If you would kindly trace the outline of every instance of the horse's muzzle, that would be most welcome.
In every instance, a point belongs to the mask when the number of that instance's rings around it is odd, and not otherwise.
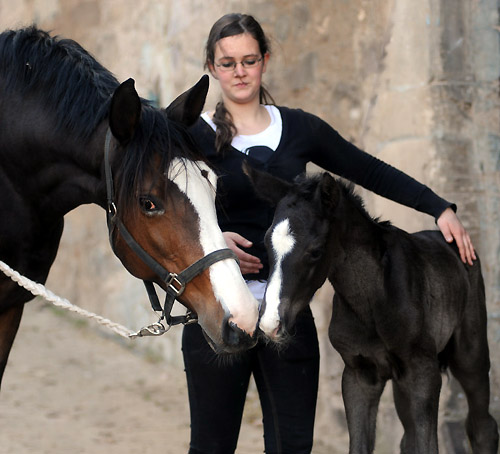
[[[240,328],[234,323],[228,319],[223,322],[222,333],[222,338],[225,350],[230,353],[239,352],[246,350],[253,347],[257,342],[256,336],[252,336]]]

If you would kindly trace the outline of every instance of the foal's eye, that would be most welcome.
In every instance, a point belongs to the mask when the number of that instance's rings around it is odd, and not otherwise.
[[[307,253],[308,258],[312,261],[315,261],[321,258],[322,253],[322,249],[320,248],[313,248],[315,249],[310,249]]]

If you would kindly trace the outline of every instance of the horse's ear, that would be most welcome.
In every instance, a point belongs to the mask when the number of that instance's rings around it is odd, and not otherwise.
[[[340,194],[340,190],[339,186],[337,182],[328,172],[325,172],[321,175],[320,179],[315,197],[326,214],[331,213],[336,207],[338,203]]]
[[[257,195],[264,200],[274,206],[285,196],[292,186],[293,185],[270,174],[253,168],[244,160],[243,167],[243,171],[248,177]]]
[[[167,117],[172,120],[185,124],[188,127],[195,123],[202,111],[208,91],[209,85],[209,79],[208,75],[203,75],[199,81],[191,88],[177,97],[166,109]]]
[[[111,102],[109,118],[109,124],[112,134],[121,144],[125,144],[132,138],[139,123],[141,112],[141,101],[134,87],[134,80],[130,78],[119,86],[114,93]]]

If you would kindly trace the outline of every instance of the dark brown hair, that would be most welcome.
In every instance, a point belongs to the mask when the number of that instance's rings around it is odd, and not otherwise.
[[[224,38],[247,33],[253,37],[258,43],[260,51],[262,56],[270,52],[270,45],[261,26],[253,16],[244,14],[232,13],[223,16],[215,22],[210,31],[205,50],[205,70],[210,65],[214,65],[215,46],[218,41]],[[215,145],[217,152],[221,152],[230,145],[232,140],[236,133],[236,129],[233,123],[231,115],[224,105],[222,100],[217,104],[213,118],[214,123],[217,127]],[[262,104],[274,104],[274,100],[265,87],[261,85],[259,99]]]

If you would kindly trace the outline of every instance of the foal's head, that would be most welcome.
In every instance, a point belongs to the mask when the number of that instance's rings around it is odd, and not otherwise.
[[[298,178],[293,185],[266,174],[246,167],[246,171],[259,195],[270,202],[276,204],[276,209],[273,222],[267,233],[265,238],[270,260],[270,274],[264,301],[261,308],[259,327],[266,335],[277,340],[292,329],[298,313],[308,305],[315,292],[325,281],[329,269],[328,250],[331,231],[331,215],[340,199],[340,189],[336,181],[327,173],[315,178]]]

